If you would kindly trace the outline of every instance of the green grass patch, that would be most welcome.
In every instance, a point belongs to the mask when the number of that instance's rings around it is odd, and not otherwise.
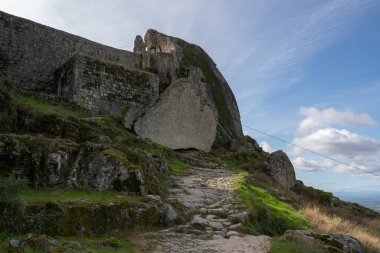
[[[59,250],[56,252],[69,253],[87,252],[96,253],[135,253],[139,252],[139,251],[132,241],[129,236],[122,234],[112,234],[114,235],[109,235],[89,237],[69,236],[53,237],[58,241],[60,245]],[[23,236],[13,236],[2,234],[0,234],[0,252],[7,252],[6,249],[8,242],[12,239],[19,239]],[[46,252],[44,250],[27,246],[22,248],[22,252],[27,253],[40,253]]]
[[[174,175],[178,175],[179,176],[184,174],[186,170],[189,166],[189,165],[184,162],[183,162],[177,158],[171,157],[168,161]]]
[[[276,237],[275,237],[271,239],[271,246],[270,253],[321,253],[325,252],[320,249],[316,249],[314,245],[308,245],[307,243],[299,241],[289,241]]]
[[[249,225],[245,225],[242,229],[244,232],[252,234],[266,234],[272,236],[280,235],[289,229],[298,229],[311,227],[313,225],[302,212],[296,210],[289,205],[276,199],[264,190],[250,185],[244,184],[238,190],[249,210],[252,216],[251,222]]]
[[[107,204],[111,202],[115,203],[120,202],[135,202],[133,203],[148,201],[150,200],[146,198],[138,196],[131,196],[119,194],[118,192],[101,191],[85,190],[70,190],[48,189],[42,189],[38,190],[32,189],[24,191],[19,195],[19,200],[26,202],[33,203],[38,203],[42,204],[47,203],[67,203],[74,202],[72,203],[95,204]]]
[[[69,116],[79,118],[90,117],[91,115],[87,112],[79,107],[73,104],[59,104],[53,105],[55,104],[48,103],[42,100],[34,98],[18,93],[14,96],[16,103],[38,111],[49,114],[58,114],[62,116]]]
[[[134,253],[139,252],[135,245],[132,242],[130,238],[124,235],[113,235],[111,236],[85,237],[57,237],[57,239],[61,244],[65,245],[69,245],[74,243],[78,246],[71,248],[71,250],[68,246],[66,250],[64,245],[63,247],[63,252],[66,253],[89,252],[94,253]]]

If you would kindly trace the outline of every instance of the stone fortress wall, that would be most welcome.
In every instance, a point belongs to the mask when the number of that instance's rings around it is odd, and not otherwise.
[[[141,70],[128,68],[123,65],[116,63],[104,61],[85,55],[75,55],[56,71],[56,75],[57,95],[64,97],[69,97],[77,104],[86,109],[93,115],[104,115],[117,114],[124,108],[129,108],[137,104],[142,105],[146,105],[159,97],[159,79],[157,75]]]
[[[0,12],[0,69],[6,72],[7,78],[20,88],[27,90],[37,90],[52,93],[56,93],[54,82],[54,72],[73,56],[79,54],[83,54],[113,62],[118,62],[132,68],[139,68],[141,65],[141,55],[107,46],[46,26],[2,12]]]
[[[199,91],[203,89],[208,90],[206,99],[217,115],[211,114],[205,118],[217,122],[216,142],[221,144],[243,135],[238,107],[231,89],[213,61],[203,49],[198,46],[177,38],[165,35],[149,28],[143,39],[140,35],[136,37],[135,42],[134,53],[113,48],[21,18],[0,12],[0,74],[5,73],[6,77],[15,87],[20,89],[47,93],[68,98],[89,111],[94,116],[115,114],[135,108],[131,122],[127,124],[132,130],[135,122],[144,115],[151,115],[146,110],[153,110],[152,105],[167,105],[162,101],[157,104],[157,100],[166,100],[169,96],[164,96],[165,91],[174,84],[188,83],[194,90],[188,94],[196,94],[191,99],[196,104],[206,100],[198,98]],[[201,124],[192,118],[185,122],[176,121],[178,108],[172,105],[173,115],[170,119],[177,123],[165,134],[166,138],[193,137],[193,133],[187,132],[180,128],[180,134],[173,131],[177,127],[186,124],[192,127]],[[197,111],[198,107],[194,105],[192,113],[199,116],[203,114],[203,110]],[[203,150],[209,150],[214,140],[210,140]],[[164,130],[168,126],[167,122],[160,121]],[[198,78],[191,78],[191,72],[198,73]],[[167,115],[171,114],[163,109],[160,113]],[[151,122],[150,118],[145,122]]]

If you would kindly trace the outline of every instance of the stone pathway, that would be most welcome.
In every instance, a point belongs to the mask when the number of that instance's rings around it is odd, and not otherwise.
[[[189,170],[185,176],[173,178],[174,187],[170,189],[170,198],[175,199],[187,207],[190,220],[188,223],[176,226],[163,230],[145,235],[145,241],[143,247],[143,252],[156,253],[166,252],[170,253],[179,252],[232,252],[261,253],[268,252],[270,248],[269,237],[265,236],[254,236],[241,234],[237,231],[240,226],[248,221],[248,213],[244,212],[242,203],[238,196],[233,191],[237,182],[236,175],[232,172],[219,165],[209,163],[208,166],[199,167],[195,167]]]

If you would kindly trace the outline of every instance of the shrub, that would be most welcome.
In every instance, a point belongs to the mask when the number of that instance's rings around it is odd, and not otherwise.
[[[28,188],[28,181],[25,179],[17,178],[16,176],[12,175],[13,176],[6,177],[0,176],[0,199],[4,201],[12,201],[17,200],[19,196],[22,191]]]

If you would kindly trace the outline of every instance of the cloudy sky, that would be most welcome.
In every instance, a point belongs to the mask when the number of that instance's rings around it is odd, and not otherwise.
[[[380,174],[380,35],[380,0],[236,0],[232,1],[224,0],[107,0],[13,0],[0,2],[0,10],[85,37],[95,41],[131,51],[135,35],[144,34],[147,29],[153,28],[170,35],[183,38],[204,48],[216,62],[235,93],[239,106],[243,124],[271,134],[295,144],[335,158],[359,168]],[[270,138],[245,127],[245,132],[255,138],[268,151],[283,149],[289,154],[295,166],[298,178],[306,184],[329,191],[380,191],[380,178],[364,174],[349,167],[312,154]]]

